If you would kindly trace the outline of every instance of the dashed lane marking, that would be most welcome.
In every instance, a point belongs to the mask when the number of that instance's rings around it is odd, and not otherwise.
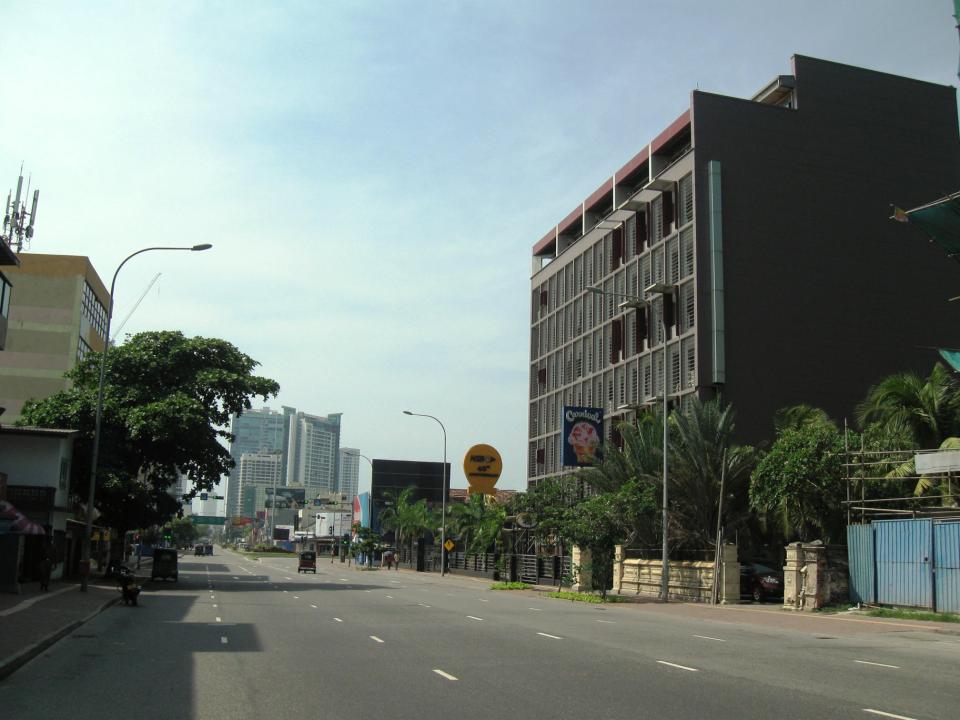
[[[449,680],[457,682],[458,678],[438,668],[433,668],[433,672]]]
[[[610,624],[617,624],[613,621],[599,619],[595,621],[599,623]]]
[[[873,666],[895,669],[901,669],[900,666],[894,665],[858,660],[853,661],[856,663]]]
[[[529,607],[528,610],[535,611],[542,611],[542,609],[541,608]]]
[[[693,637],[714,641],[722,642],[726,642],[726,640],[709,636],[698,635],[694,634]]]
[[[472,616],[468,615],[467,618],[470,619],[477,621],[483,621],[483,618],[475,617],[477,616]]]
[[[373,640],[378,643],[384,643],[384,640],[383,640],[376,636],[372,635],[368,636]]]
[[[394,599],[393,596],[389,595],[385,595],[386,598],[390,599]]]
[[[546,637],[554,639],[562,639],[561,637],[549,634],[543,632],[539,632],[536,634]]]
[[[426,608],[430,608],[431,606],[427,604],[423,603],[418,603],[418,605],[419,605]]]
[[[310,606],[315,609],[319,608],[318,607],[317,605],[313,604],[310,605]]]
[[[660,664],[692,672],[698,672],[698,669],[673,663],[666,661],[660,660],[655,661]]]
[[[916,720],[910,717],[886,712],[873,709],[866,709],[866,708],[862,710],[867,713],[868,713],[897,720]]]
[[[333,619],[334,621],[342,623],[343,621],[342,619],[338,617],[334,617]]]

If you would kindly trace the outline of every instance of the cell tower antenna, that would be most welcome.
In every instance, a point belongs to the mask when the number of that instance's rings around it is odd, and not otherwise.
[[[23,164],[22,162],[15,193],[11,190],[8,195],[2,227],[0,227],[0,241],[5,243],[18,253],[23,251],[25,245],[28,246],[33,236],[39,196],[39,189],[34,190],[31,208],[27,209],[27,199],[32,181],[32,175],[28,177],[26,194],[22,195],[23,187]]]

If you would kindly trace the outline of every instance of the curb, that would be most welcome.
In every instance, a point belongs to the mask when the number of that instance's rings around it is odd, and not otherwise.
[[[120,598],[116,597],[107,601],[91,613],[49,634],[37,642],[22,651],[7,658],[0,660],[0,681],[2,681],[21,667],[63,638],[96,616],[109,607],[119,602]]]

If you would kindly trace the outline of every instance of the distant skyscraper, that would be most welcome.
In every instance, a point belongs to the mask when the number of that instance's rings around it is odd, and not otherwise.
[[[359,450],[354,448],[340,448],[339,455],[339,473],[338,486],[339,492],[343,494],[347,502],[352,502],[353,498],[357,495],[359,479],[359,465],[360,459]]]
[[[266,489],[283,486],[282,469],[282,453],[277,452],[269,453],[244,453],[241,457],[239,469],[239,482],[241,489],[241,498],[240,502],[241,514],[248,517],[253,517],[256,511],[265,509]]]
[[[234,437],[230,447],[230,452],[235,464],[229,475],[226,512],[228,516],[241,515],[241,494],[240,466],[242,456],[246,453],[283,453],[286,447],[286,438],[288,407],[282,414],[265,407],[260,409],[249,410],[238,416],[234,414],[230,428]]]
[[[301,412],[293,413],[284,408],[288,422],[286,435],[287,441],[285,472],[287,486],[301,486],[307,489],[307,495],[320,492],[333,492],[337,490],[341,414],[331,414],[325,417],[312,415]]]

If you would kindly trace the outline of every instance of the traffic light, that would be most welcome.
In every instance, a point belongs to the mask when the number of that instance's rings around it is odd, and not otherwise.
[[[172,527],[168,525],[163,528],[163,539],[165,543],[171,543],[173,539]]]

